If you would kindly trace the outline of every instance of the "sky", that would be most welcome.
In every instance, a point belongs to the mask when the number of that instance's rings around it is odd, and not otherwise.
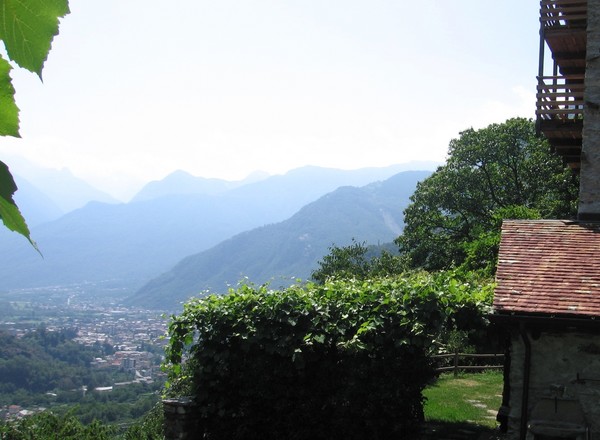
[[[480,128],[517,116],[534,117],[539,36],[537,0],[462,0],[454,3],[447,0],[217,0],[70,0],[71,13],[64,18],[43,71],[43,84],[36,75],[17,68],[12,73],[21,120],[21,139],[0,138],[0,156],[17,174],[24,161],[42,168],[69,169],[72,173],[124,201],[146,182],[161,179],[179,168],[197,176],[239,180],[259,169],[275,175],[306,165],[348,169],[384,166],[418,160],[444,161],[450,140],[469,127]]]

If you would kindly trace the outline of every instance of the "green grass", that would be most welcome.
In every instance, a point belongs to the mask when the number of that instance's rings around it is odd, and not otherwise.
[[[426,388],[424,394],[426,398],[425,409],[426,422],[464,424],[474,425],[487,428],[495,428],[497,424],[495,419],[496,413],[500,406],[503,381],[502,373],[497,370],[480,373],[461,374],[456,378],[451,374],[444,374],[433,384]]]

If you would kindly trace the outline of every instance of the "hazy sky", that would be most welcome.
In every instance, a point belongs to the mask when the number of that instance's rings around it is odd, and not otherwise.
[[[307,164],[348,169],[395,164],[415,160],[444,160],[449,141],[467,127],[477,128],[515,116],[533,117],[538,54],[538,1],[444,0],[210,0],[71,0],[71,13],[62,22],[60,35],[56,38],[44,71],[44,84],[34,75],[17,69],[13,74],[21,116],[21,140],[0,139],[0,158],[18,171],[20,156],[42,167],[66,168],[100,188],[125,199],[143,182],[159,179],[179,168],[198,176],[240,179],[257,169],[277,174]]]

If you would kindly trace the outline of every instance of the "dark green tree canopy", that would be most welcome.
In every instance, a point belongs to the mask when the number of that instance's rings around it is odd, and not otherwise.
[[[462,132],[459,138],[451,141],[446,164],[438,168],[436,172],[419,184],[405,213],[405,228],[403,234],[396,241],[411,266],[434,270],[467,264],[468,269],[494,266],[497,253],[499,227],[503,218],[570,218],[575,214],[579,179],[551,151],[546,141],[536,136],[533,121],[516,117],[501,124],[494,124],[479,130],[469,129]]]
[[[318,268],[312,272],[311,278],[318,283],[323,284],[328,278],[351,279],[349,278],[362,279],[402,274],[406,268],[403,258],[390,250],[387,249],[391,244],[372,246],[367,246],[366,242],[359,243],[353,239],[351,245],[340,247],[334,245],[329,248],[330,253],[324,256],[318,263]]]

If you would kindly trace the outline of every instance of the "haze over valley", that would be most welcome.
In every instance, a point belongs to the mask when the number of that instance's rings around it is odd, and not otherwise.
[[[58,172],[44,171],[34,183],[19,177],[16,198],[24,214],[30,221],[32,236],[40,248],[43,258],[21,237],[5,230],[0,231],[0,245],[5,250],[0,257],[0,292],[55,286],[92,285],[107,283],[119,292],[120,299],[128,304],[173,310],[190,296],[207,290],[222,293],[245,277],[257,283],[308,278],[319,260],[332,245],[347,245],[353,239],[375,245],[391,242],[402,230],[402,212],[418,182],[430,174],[437,164],[422,162],[348,171],[316,167],[301,167],[282,175],[268,176],[257,172],[241,182],[197,177],[183,171],[176,171],[161,180],[148,183],[128,203],[122,203],[76,178],[66,170]]]

